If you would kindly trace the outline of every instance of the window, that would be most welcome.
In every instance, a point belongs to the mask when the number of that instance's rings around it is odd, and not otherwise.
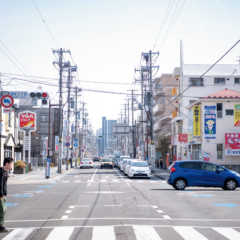
[[[223,158],[223,144],[217,144],[217,158],[218,160],[222,160]]]
[[[226,109],[226,116],[233,116],[234,112],[233,109]]]
[[[201,148],[201,144],[193,144],[192,147],[192,160],[199,160],[200,158]]]
[[[222,118],[223,114],[222,112],[223,106],[223,104],[221,103],[217,103],[217,118]]]
[[[192,86],[204,86],[203,79],[204,78],[194,77],[193,78],[189,78],[189,85]]]
[[[180,167],[185,168],[197,170],[201,170],[201,167],[202,163],[198,162],[182,162],[181,164],[180,162]]]
[[[234,78],[234,84],[240,84],[240,78]]]
[[[214,172],[216,172],[217,168],[217,166],[213,164],[207,163],[203,163],[202,166],[202,170]]]
[[[225,83],[225,78],[220,78],[216,77],[218,78],[214,78],[214,84],[217,85],[224,85]]]

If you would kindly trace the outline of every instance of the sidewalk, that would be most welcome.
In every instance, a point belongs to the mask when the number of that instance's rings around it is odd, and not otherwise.
[[[169,173],[167,169],[154,168],[153,170],[152,168],[152,173],[154,176],[164,180],[167,180],[169,176]]]
[[[48,178],[46,178],[45,172],[45,168],[43,167],[34,168],[33,170],[27,173],[23,174],[10,174],[8,181],[9,184],[13,184],[30,183],[34,183],[39,182],[46,183],[59,180],[61,178],[67,173],[71,172],[72,169],[75,169],[73,168],[69,168],[68,172],[65,165],[62,165],[62,172],[61,174],[57,173],[57,167],[51,167],[50,172],[50,177]]]

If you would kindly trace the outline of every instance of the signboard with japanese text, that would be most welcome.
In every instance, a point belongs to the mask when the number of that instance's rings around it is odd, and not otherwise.
[[[240,104],[235,104],[234,107],[234,127],[240,127]]]
[[[225,155],[232,156],[240,156],[240,133],[225,133]]]
[[[183,143],[187,143],[188,141],[188,134],[179,134],[178,137],[178,141]]]
[[[19,115],[19,128],[22,130],[35,131],[36,129],[36,113],[28,111],[24,111],[26,112],[20,112]]]
[[[215,139],[216,137],[216,106],[214,105],[212,106],[205,106],[204,109],[204,135],[206,139]]]
[[[193,136],[201,136],[201,112],[200,112],[201,110],[200,105],[195,105],[197,106],[193,106]]]

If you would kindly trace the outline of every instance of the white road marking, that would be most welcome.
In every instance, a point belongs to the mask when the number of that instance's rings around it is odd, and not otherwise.
[[[150,226],[133,226],[134,232],[137,240],[161,240],[160,236],[159,236],[154,228]]]
[[[167,215],[163,215],[163,218],[166,219],[170,220],[172,218]]]
[[[195,229],[191,227],[179,226],[175,226],[177,227],[173,227],[176,232],[182,236],[184,240],[208,240],[207,238],[195,230]]]
[[[74,220],[78,221],[76,220],[108,220],[112,221],[117,220],[127,220],[146,221],[154,220],[157,221],[163,221],[167,220],[162,217],[160,218],[134,218],[128,217],[130,218],[118,217],[114,218],[108,217],[104,217],[100,218],[72,218],[66,219],[70,221]],[[240,221],[240,219],[206,219],[188,218],[172,218],[169,220],[174,221],[180,221],[203,222],[213,222],[217,223],[222,222],[230,222],[239,223]],[[19,219],[17,220],[8,220],[4,221],[7,223],[30,222],[45,222],[47,221],[52,222],[57,221],[61,221],[64,219]],[[199,225],[195,226],[192,227],[199,227]],[[159,226],[157,224],[153,226]]]
[[[70,181],[68,180],[63,180],[62,183],[70,183]]]
[[[137,205],[137,207],[150,207],[152,206],[147,204],[143,204],[141,205]]]
[[[163,213],[165,211],[159,210],[156,211],[159,213]]]
[[[66,214],[68,214],[72,212],[72,210],[69,210],[65,211]]]
[[[236,240],[240,239],[240,232],[237,231],[231,228],[225,227],[221,228],[223,227],[218,227],[214,228],[211,228],[214,230],[230,240]]]
[[[163,183],[167,183],[167,181],[165,180],[160,181]]]
[[[116,239],[114,231],[114,228],[110,226],[96,226],[98,227],[94,227],[93,230],[92,236],[92,240],[104,240],[102,239],[110,240],[114,240]]]
[[[88,188],[94,181],[95,176],[98,169],[97,168],[89,181],[87,185]]]
[[[50,233],[46,239],[47,240],[52,240],[63,239],[65,240],[70,239],[71,236],[73,232],[74,228],[75,227],[55,227]]]
[[[107,180],[105,179],[101,180],[99,181],[101,182],[107,182]]]
[[[34,228],[19,228],[14,230],[10,233],[4,238],[1,240],[23,240],[25,239],[33,232]]]
[[[68,219],[70,217],[66,215],[65,215],[60,218],[63,220]]]
[[[152,204],[152,208],[157,209],[158,207],[159,206],[153,205]]]
[[[119,182],[119,180],[115,179],[114,178],[113,182]]]
[[[69,207],[70,209],[77,208],[88,208],[90,206],[88,205],[74,205]]]
[[[108,205],[104,205],[104,207],[121,207],[123,205],[119,204],[114,204],[116,205],[112,204],[106,204]]]

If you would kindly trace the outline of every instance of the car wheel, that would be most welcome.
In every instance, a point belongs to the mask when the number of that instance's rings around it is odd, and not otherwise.
[[[225,183],[224,190],[235,190],[237,187],[237,182],[235,180],[231,179],[229,181],[228,179]]]
[[[174,184],[174,188],[177,190],[184,190],[186,186],[186,181],[183,179],[177,179]]]

